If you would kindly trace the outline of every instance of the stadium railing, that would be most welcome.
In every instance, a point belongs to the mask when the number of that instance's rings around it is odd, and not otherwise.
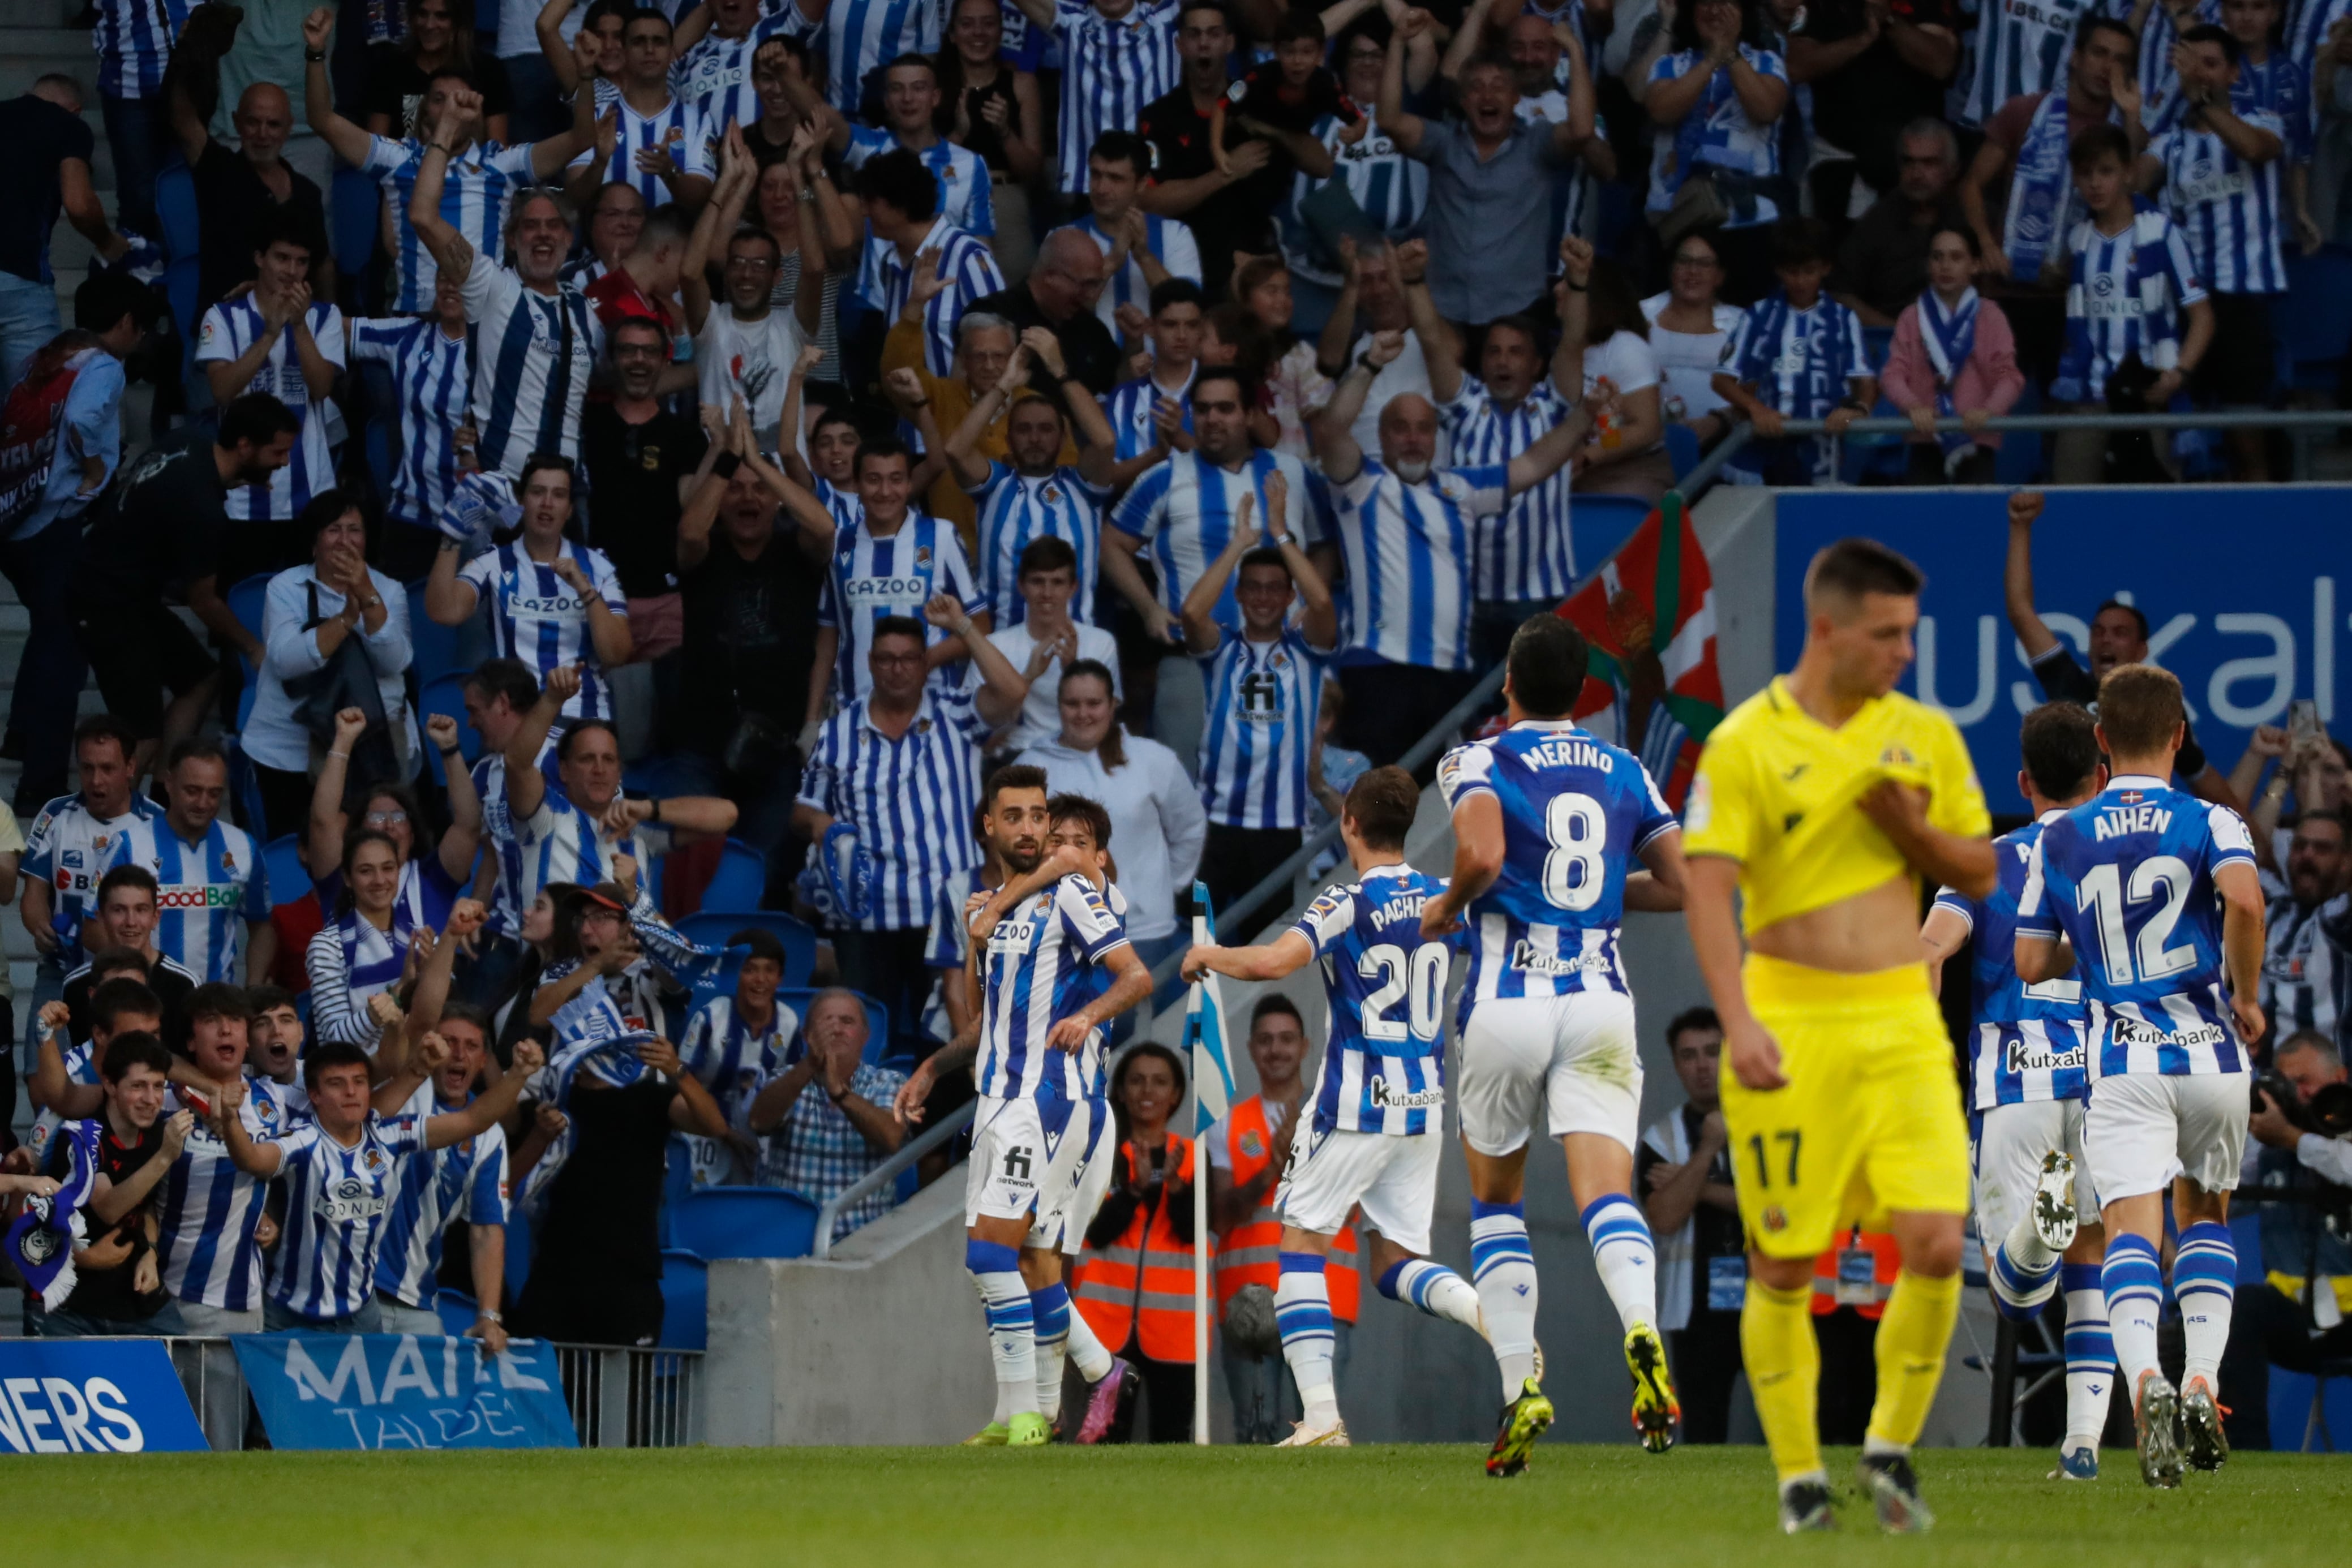
[[[582,1448],[672,1448],[696,1445],[703,1441],[703,1352],[676,1348],[594,1346],[555,1343],[568,1407]],[[172,1336],[163,1342],[214,1451],[238,1451],[247,1447],[254,1409],[229,1339],[215,1336]]]
[[[923,1156],[948,1143],[970,1123],[977,1108],[977,1101],[967,1101],[934,1125],[904,1145],[874,1170],[822,1206],[816,1218],[814,1243],[809,1257],[815,1261],[828,1260],[832,1248],[834,1229],[840,1214],[875,1192],[895,1186],[901,1174],[914,1166]]]

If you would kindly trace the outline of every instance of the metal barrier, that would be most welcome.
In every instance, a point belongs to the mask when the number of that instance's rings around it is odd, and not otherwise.
[[[654,1347],[610,1347],[554,1343],[566,1401],[582,1448],[673,1448],[699,1444],[703,1436],[703,1352]],[[231,1341],[222,1336],[169,1336],[163,1341],[211,1448],[218,1452],[266,1446]]]
[[[869,1174],[825,1203],[818,1212],[811,1257],[817,1261],[830,1258],[834,1228],[842,1212],[884,1186],[895,1183],[898,1176],[929,1153],[945,1144],[967,1124],[976,1112],[977,1101],[968,1101],[917,1137],[906,1143]]]

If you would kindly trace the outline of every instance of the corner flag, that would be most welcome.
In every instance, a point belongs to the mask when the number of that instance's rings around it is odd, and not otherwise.
[[[1208,1217],[1206,1162],[1196,1142],[1229,1113],[1235,1088],[1227,1055],[1217,975],[1209,972],[1189,988],[1183,1040],[1195,1105],[1193,1122],[1196,1178],[1193,1185],[1195,1406],[1193,1442],[1205,1446],[1209,1441],[1210,1398],[1208,1382],[1211,1295],[1209,1267],[1212,1246]],[[1214,942],[1214,915],[1206,884],[1196,881],[1192,937],[1196,946]]]

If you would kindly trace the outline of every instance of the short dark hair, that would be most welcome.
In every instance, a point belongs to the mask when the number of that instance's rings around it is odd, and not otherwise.
[[[89,973],[93,979],[105,976],[128,977],[144,985],[149,973],[148,962],[142,955],[131,947],[111,946],[92,953],[88,961]]]
[[[2073,41],[2073,47],[2078,50],[2085,47],[2095,33],[2103,29],[2114,31],[2129,44],[2136,56],[2140,43],[2132,27],[2113,15],[2095,14],[2084,18],[2076,28]]]
[[[1171,277],[1153,287],[1149,294],[1149,314],[1154,318],[1172,306],[1189,304],[1205,310],[1207,303],[1205,296],[1200,285],[1186,277]]]
[[[163,1043],[154,1034],[145,1030],[127,1030],[111,1037],[102,1058],[100,1071],[106,1082],[119,1084],[133,1067],[145,1066],[159,1073],[168,1074],[173,1059]]]
[[[201,1019],[226,1018],[248,1022],[252,1015],[250,997],[244,988],[229,983],[215,981],[197,986],[190,994],[184,1008],[185,1018],[191,1022]]]
[[[104,981],[92,989],[88,1006],[88,1021],[92,1029],[113,1032],[120,1019],[128,1016],[151,1017],[162,1019],[164,1010],[158,994],[142,980],[119,977]]]
[[[2110,598],[2101,602],[2095,611],[2093,619],[2111,610],[2118,610],[2129,615],[2134,621],[2139,639],[2145,643],[2149,635],[2149,622],[2145,612],[2136,605],[2117,599]]]
[[[1282,570],[1287,578],[1290,570],[1288,562],[1277,546],[1259,546],[1247,550],[1236,565],[1235,575],[1237,580],[1241,571],[1255,568],[1273,568]]]
[[[428,90],[432,83],[444,79],[453,80],[467,89],[478,91],[480,84],[478,73],[469,68],[457,64],[454,58],[425,73]]]
[[[1584,686],[1591,654],[1585,638],[1576,627],[1558,615],[1546,612],[1528,617],[1512,635],[1506,660],[1511,694],[1522,712],[1534,718],[1553,719],[1569,716]]]
[[[1709,1030],[1721,1034],[1722,1027],[1719,1017],[1711,1007],[1701,1005],[1686,1009],[1670,1020],[1666,1027],[1664,1038],[1670,1053],[1681,1034],[1694,1030]]]
[[[1202,365],[1198,368],[1192,391],[1192,399],[1197,402],[1202,387],[1213,381],[1228,381],[1234,385],[1238,400],[1245,410],[1255,405],[1255,388],[1249,377],[1234,366],[1219,366]]]
[[[534,475],[543,471],[558,471],[565,475],[569,493],[576,499],[580,490],[577,466],[572,459],[558,452],[546,450],[535,450],[527,455],[514,482],[514,488],[518,497],[529,485]]]
[[[1303,1033],[1305,1027],[1303,1016],[1297,1007],[1288,997],[1277,992],[1270,992],[1261,996],[1253,1007],[1250,1018],[1251,1030],[1253,1033],[1258,1025],[1269,1015],[1286,1015],[1298,1024]]]
[[[1370,768],[1351,784],[1343,802],[1344,815],[1355,822],[1357,833],[1370,848],[1401,850],[1419,808],[1419,789],[1409,772],[1393,765]]]
[[[93,740],[110,739],[117,744],[124,759],[129,761],[140,743],[139,738],[124,721],[107,712],[86,716],[76,724],[72,737],[73,747],[77,754],[82,746]]]
[[[1076,574],[1077,567],[1076,552],[1068,541],[1057,536],[1046,535],[1034,539],[1022,549],[1018,558],[1016,577],[1024,578],[1031,574],[1066,570]]]
[[[1288,42],[1307,40],[1320,44],[1327,41],[1328,35],[1318,11],[1304,6],[1294,6],[1285,10],[1277,21],[1272,41],[1276,47]]]
[[[651,6],[640,5],[627,13],[624,19],[624,34],[630,27],[641,22],[651,20],[660,23],[667,31],[673,30],[670,17],[661,10]]]
[[[1952,234],[1961,240],[1971,257],[1980,257],[1982,254],[1982,242],[1971,225],[1962,220],[1937,224],[1929,236],[1930,244],[1944,234]]]
[[[853,457],[852,471],[853,477],[861,477],[868,458],[897,456],[906,461],[911,473],[916,460],[908,445],[896,435],[885,434],[862,439]]]
[[[2063,800],[2084,790],[2101,760],[2093,716],[2086,708],[2074,702],[2057,701],[2045,704],[2026,715],[2021,727],[2020,744],[2022,766],[2037,791],[2046,800]]]
[[[667,352],[671,345],[670,335],[659,320],[650,316],[624,315],[615,319],[607,331],[607,337],[614,351],[617,352],[619,336],[625,331],[637,331],[649,332]]]
[[[303,1077],[306,1087],[314,1091],[326,1071],[332,1068],[356,1065],[366,1071],[372,1064],[366,1051],[355,1042],[343,1040],[322,1040],[314,1043],[305,1055]]]
[[[1904,555],[1873,539],[1850,536],[1823,548],[1810,563],[1804,581],[1804,597],[1809,615],[1818,595],[1834,594],[1856,601],[1872,592],[1915,598],[1925,588],[1925,575]]]
[[[1067,821],[1082,820],[1087,823],[1097,851],[1107,851],[1111,844],[1112,826],[1110,816],[1105,807],[1090,798],[1070,792],[1054,795],[1048,801],[1049,822],[1055,826]]]
[[[931,75],[935,86],[939,84],[940,75],[938,63],[929,56],[913,52],[903,52],[884,64],[882,70],[886,81],[888,72],[904,68],[920,68]]]
[[[782,941],[771,931],[763,927],[754,926],[737,931],[729,936],[726,945],[729,948],[744,948],[744,963],[763,959],[776,964],[780,969],[787,966],[787,953]]]
[[[96,903],[101,908],[112,892],[124,887],[137,888],[146,893],[152,900],[160,898],[160,885],[156,878],[144,867],[132,862],[111,867],[101,878],[98,886]]]
[[[983,811],[992,809],[998,795],[1009,789],[1034,789],[1050,794],[1050,783],[1044,769],[1035,766],[1014,763],[999,767],[989,775],[983,785],[982,805]]]
[[[2132,162],[2133,152],[2128,138],[2121,126],[2103,121],[2076,133],[2069,144],[2068,156],[2070,170],[2079,172],[2108,158],[2128,167]]]
[[[557,744],[556,752],[559,763],[569,760],[577,737],[588,732],[601,731],[612,737],[617,748],[619,742],[616,727],[608,721],[595,718],[583,718],[572,722]]]
[[[479,690],[486,700],[504,699],[511,709],[520,712],[534,705],[541,692],[541,681],[531,666],[516,658],[499,657],[487,660],[467,677],[464,685]]]
[[[259,984],[247,987],[247,1000],[252,1016],[256,1017],[282,1009],[299,1011],[296,997],[291,991],[274,984]]]
[[[174,771],[189,760],[214,760],[226,765],[226,753],[217,738],[200,736],[184,737],[174,743],[163,756],[163,771]]]
[[[725,244],[730,249],[736,244],[747,241],[764,244],[771,251],[772,258],[780,262],[782,252],[781,242],[767,229],[755,224],[740,225],[726,239]]]
[[[314,494],[298,515],[293,531],[299,537],[314,544],[319,534],[351,512],[363,512],[356,494],[338,487],[331,487]]]
[[[488,1010],[471,1002],[454,999],[445,1003],[436,1027],[453,1022],[468,1024],[481,1033],[487,1045],[492,1041],[496,1033],[491,1017]]]
[[[593,28],[604,16],[612,16],[621,20],[625,27],[626,21],[637,8],[634,0],[593,0],[583,16],[582,25],[583,28]]]
[[[928,633],[924,622],[910,615],[887,615],[878,618],[873,624],[868,638],[869,647],[886,637],[908,637],[923,645],[928,645]]]
[[[2172,673],[2148,664],[2128,664],[2111,669],[2099,684],[2097,722],[2106,739],[2110,755],[2142,757],[2165,747],[2185,721],[2185,701],[2179,681]]]
[[[1776,269],[1786,269],[1829,262],[1832,249],[1827,226],[1820,218],[1800,214],[1782,218],[1771,231],[1771,266]]]
[[[859,172],[856,193],[870,203],[877,200],[888,204],[910,222],[927,221],[936,215],[940,200],[938,181],[918,153],[901,147],[870,159]]]
[[[2221,49],[2228,63],[2234,68],[2243,59],[2243,47],[2235,37],[2220,26],[2212,24],[2201,24],[2189,29],[2180,35],[2179,42],[2183,44],[2212,43]]]
[[[308,259],[317,255],[318,236],[308,215],[299,204],[290,202],[283,205],[272,204],[254,221],[251,230],[253,255],[259,256],[282,244],[299,248]]]
[[[1153,155],[1150,144],[1137,132],[1121,130],[1102,131],[1096,139],[1089,151],[1089,159],[1098,158],[1108,162],[1129,162],[1139,179],[1149,177],[1152,164]]]
[[[242,444],[258,447],[267,446],[279,434],[299,435],[301,426],[299,420],[283,402],[268,393],[248,392],[231,401],[221,412],[215,440],[218,447],[228,450]]]
[[[152,324],[163,310],[153,289],[124,273],[95,272],[74,291],[74,327],[94,332],[104,332],[117,326],[126,315],[132,317],[136,326],[142,329]]]

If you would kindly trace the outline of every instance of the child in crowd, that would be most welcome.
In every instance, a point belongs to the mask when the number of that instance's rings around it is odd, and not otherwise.
[[[1319,12],[1301,5],[1285,12],[1275,31],[1274,59],[1254,67],[1232,84],[1213,110],[1209,143],[1221,171],[1233,176],[1224,129],[1229,114],[1234,116],[1245,137],[1261,136],[1286,149],[1300,140],[1312,140],[1315,129],[1327,116],[1342,121],[1341,141],[1351,146],[1368,128],[1362,110],[1349,99],[1334,72],[1323,63],[1328,37]]]
[[[1834,437],[1869,409],[1875,397],[1875,384],[1856,314],[1822,292],[1831,267],[1826,228],[1817,218],[1782,219],[1773,233],[1773,266],[1780,286],[1751,309],[1735,330],[1713,387],[1739,414],[1755,423],[1756,436],[1726,466],[1735,483],[1807,486],[1833,478]],[[1823,419],[1827,435],[1787,438],[1783,423],[1791,419]]]

